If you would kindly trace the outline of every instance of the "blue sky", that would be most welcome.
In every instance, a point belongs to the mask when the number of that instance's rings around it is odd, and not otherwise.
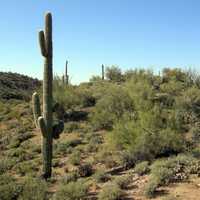
[[[101,73],[101,64],[110,65],[118,65],[124,70],[131,68],[143,67],[152,69],[156,71],[164,67],[200,68],[200,0],[92,0],[0,0],[0,71],[13,71],[41,78],[43,70],[43,60],[39,50],[37,34],[39,29],[43,28],[44,24],[44,12],[51,11],[53,15],[54,59],[54,72],[60,75],[64,72],[65,60],[69,60],[69,72],[73,83],[77,83],[81,81],[87,81],[93,74],[97,75]]]

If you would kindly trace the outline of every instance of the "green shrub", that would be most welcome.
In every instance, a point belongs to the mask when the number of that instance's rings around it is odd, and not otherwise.
[[[64,184],[68,184],[69,182],[73,182],[77,181],[77,180],[79,176],[78,172],[77,171],[73,171],[68,173],[62,178],[61,182]]]
[[[99,183],[106,182],[111,179],[110,175],[108,174],[103,170],[98,170],[94,175],[95,180]]]
[[[13,167],[15,163],[12,159],[4,158],[0,160],[0,175],[5,173],[5,172]]]
[[[24,182],[23,188],[22,192],[19,197],[19,200],[45,200],[47,196],[47,187],[46,182],[39,179],[33,178],[27,178]]]
[[[57,154],[60,155],[64,155],[70,153],[71,153],[72,147],[76,147],[78,145],[82,143],[83,142],[79,139],[72,139],[74,140],[59,143],[55,144],[54,145],[54,154],[57,155]]]
[[[106,73],[105,71],[106,77],[107,79],[111,81],[115,81],[118,82],[122,81],[122,73],[120,68],[116,66],[112,66],[110,67],[106,67]]]
[[[133,114],[134,108],[133,102],[132,100],[126,91],[120,86],[114,86],[114,87],[109,89],[111,90],[99,100],[96,105],[90,117],[94,129],[100,129],[104,128],[107,129],[111,129],[115,121],[120,119],[124,115],[128,115],[130,119],[131,118]]]
[[[81,181],[76,181],[78,182],[71,182],[67,184],[62,185],[55,194],[53,198],[53,200],[80,200],[85,198],[87,194],[88,188],[87,184],[86,184]]]
[[[74,165],[79,165],[81,160],[81,155],[80,151],[75,151],[70,155],[69,159],[70,163]]]
[[[155,178],[150,177],[150,179],[148,183],[146,185],[144,191],[145,196],[149,198],[150,198],[154,197],[155,193],[159,186],[159,181]]]
[[[133,178],[129,175],[124,175],[126,176],[118,177],[114,180],[114,183],[119,186],[120,189],[127,189],[129,184],[131,183],[132,179]]]
[[[178,156],[166,159],[167,160],[159,160],[155,161],[151,167],[151,174],[149,182],[148,182],[146,187],[145,192],[147,196],[153,196],[156,190],[159,186],[164,186],[169,184],[170,183],[187,179],[189,176],[189,174],[193,174],[194,173],[198,174],[200,169],[200,165],[197,159],[189,155],[178,155]]]
[[[98,199],[101,200],[120,200],[122,195],[122,192],[118,185],[114,184],[110,184],[108,185],[109,184],[105,185],[100,193],[99,192]]]
[[[71,133],[78,130],[80,128],[78,123],[76,122],[69,122],[65,124],[65,127],[64,132]]]
[[[22,190],[22,185],[17,183],[15,179],[9,175],[7,174],[2,174],[4,175],[0,175],[0,199],[3,200],[10,200],[17,199]]]
[[[147,161],[142,161],[144,162],[139,163],[135,166],[134,170],[137,174],[141,176],[148,173],[150,171],[149,164]]]

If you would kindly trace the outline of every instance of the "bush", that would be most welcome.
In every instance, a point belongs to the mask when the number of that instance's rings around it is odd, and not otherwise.
[[[147,196],[153,196],[153,195],[158,187],[167,185],[170,183],[187,179],[189,176],[189,174],[193,174],[194,173],[198,174],[200,169],[200,165],[197,159],[196,159],[189,155],[178,155],[178,156],[170,158],[166,160],[159,160],[155,161],[151,167],[151,174],[149,182],[148,182],[146,187],[145,192]]]
[[[17,199],[22,190],[22,185],[18,184],[14,178],[9,175],[5,174],[4,175],[0,175],[0,199],[3,200],[10,200]]]
[[[76,151],[72,153],[69,158],[70,163],[74,165],[79,165],[81,160],[81,155],[80,151]]]
[[[144,162],[139,163],[135,166],[134,170],[137,174],[141,176],[148,173],[150,171],[149,164],[147,161],[142,161]]]
[[[129,175],[124,175],[126,176],[118,177],[116,178],[114,182],[115,184],[119,186],[120,189],[127,189],[129,184],[131,183],[132,179],[133,178]]]
[[[4,174],[6,171],[10,169],[14,166],[15,162],[14,163],[12,159],[10,159],[4,158],[0,160],[0,175]]]
[[[107,174],[104,170],[100,170],[98,171],[94,174],[94,176],[95,180],[99,183],[106,182],[109,180],[111,179],[109,178],[111,178],[109,174]]]
[[[110,185],[105,185],[100,193],[99,192],[98,199],[101,200],[119,200],[121,198],[122,194],[122,192],[118,185],[112,184],[108,184]]]
[[[19,200],[26,200],[24,199],[31,200],[45,200],[47,196],[47,187],[46,182],[35,178],[27,178],[24,183],[22,192],[19,197]]]
[[[155,178],[151,178],[150,176],[150,180],[145,187],[144,192],[145,196],[149,198],[155,197],[154,196],[156,191],[159,186],[159,181]]]
[[[77,180],[79,176],[78,172],[76,171],[72,171],[74,172],[71,172],[67,174],[63,177],[61,182],[64,184],[68,184],[68,183],[77,181]]]
[[[64,132],[71,133],[79,129],[79,124],[76,122],[69,122],[65,124],[65,127]]]
[[[53,198],[53,200],[78,200],[83,199],[85,198],[87,194],[88,188],[87,184],[86,184],[81,181],[76,181],[78,182],[71,182],[67,184],[62,185],[55,194]]]
[[[132,99],[130,97],[126,91],[120,86],[113,86],[108,93],[101,98],[97,103],[90,117],[94,129],[100,129],[104,128],[107,129],[111,129],[115,121],[121,119],[124,114],[130,118],[133,116],[134,107]]]
[[[107,79],[111,81],[115,81],[118,82],[122,81],[122,74],[121,69],[116,66],[112,66],[110,67],[106,67],[106,73],[105,71],[106,77]]]
[[[71,153],[72,147],[76,147],[78,145],[82,143],[80,139],[75,139],[73,140],[59,143],[55,144],[54,145],[54,150],[55,148],[54,152],[55,156],[56,154],[63,155],[70,153]]]

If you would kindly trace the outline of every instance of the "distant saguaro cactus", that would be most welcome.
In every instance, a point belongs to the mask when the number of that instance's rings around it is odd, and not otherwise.
[[[69,80],[68,69],[68,61],[66,61],[65,70],[65,82],[67,86],[69,84]]]
[[[51,13],[47,13],[45,17],[45,32],[40,30],[39,35],[39,42],[41,50],[41,53],[44,58],[44,62],[43,91],[43,113],[41,116],[40,102],[38,94],[35,92],[32,97],[33,105],[33,110],[34,120],[37,128],[39,128],[42,134],[43,142],[42,146],[43,162],[43,178],[47,179],[47,178],[51,177],[52,155],[52,148],[53,138],[57,139],[64,128],[64,124],[61,120],[56,123],[53,123],[53,97],[52,93],[53,81],[53,76],[52,61],[53,57],[52,36],[52,17]]]
[[[102,80],[104,80],[104,65],[102,63]]]

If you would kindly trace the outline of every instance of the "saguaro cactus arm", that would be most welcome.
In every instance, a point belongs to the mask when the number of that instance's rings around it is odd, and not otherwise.
[[[44,119],[41,115],[38,119],[38,125],[43,136],[44,137],[48,136],[47,135],[47,131]]]
[[[39,36],[39,42],[41,53],[45,58],[47,55],[46,45],[44,31],[40,30],[42,31],[39,31],[38,38]]]
[[[35,92],[32,96],[33,110],[34,119],[36,127],[38,127],[38,119],[41,115],[40,102],[40,100],[38,94]]]

